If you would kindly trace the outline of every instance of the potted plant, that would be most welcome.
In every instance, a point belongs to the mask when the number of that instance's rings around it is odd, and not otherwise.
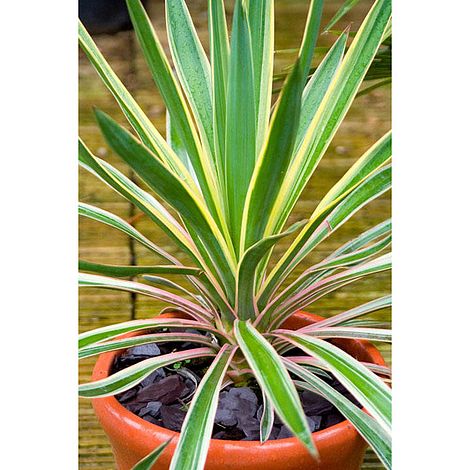
[[[391,413],[390,372],[376,348],[366,341],[391,341],[391,331],[363,316],[391,305],[389,295],[326,319],[301,311],[324,295],[364,277],[390,269],[391,225],[389,219],[367,230],[297,276],[290,276],[306,256],[359,210],[391,188],[391,133],[384,135],[345,174],[325,196],[308,219],[285,227],[291,212],[349,108],[388,28],[391,12],[390,0],[376,0],[347,50],[348,31],[341,34],[307,83],[321,17],[322,1],[312,1],[298,58],[271,112],[274,18],[272,0],[235,1],[230,41],[222,0],[209,0],[210,62],[206,56],[183,0],[167,0],[166,9],[169,42],[176,74],[173,70],[139,0],[127,0],[130,16],[152,76],[167,106],[167,134],[164,140],[114,73],[82,25],[79,30],[81,47],[119,104],[136,136],[97,109],[96,118],[108,145],[134,170],[148,191],[91,152],[83,141],[79,140],[79,161],[85,168],[141,210],[170,237],[191,262],[184,264],[118,216],[81,202],[79,215],[107,224],[135,239],[164,261],[150,266],[111,266],[80,260],[80,286],[104,287],[146,295],[167,303],[172,308],[151,319],[130,321],[83,333],[79,339],[79,358],[99,355],[91,382],[79,385],[80,396],[92,398],[95,411],[110,439],[119,469],[169,468],[174,469],[359,469],[367,441],[387,468],[391,468]],[[290,235],[292,242],[279,259],[271,259],[276,242]],[[161,276],[169,274],[186,278],[191,288]]]

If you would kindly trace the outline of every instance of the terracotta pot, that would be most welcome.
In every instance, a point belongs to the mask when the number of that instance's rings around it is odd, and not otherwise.
[[[320,462],[314,460],[295,437],[265,442],[262,446],[259,441],[243,441],[211,440],[205,470],[347,470],[359,470],[366,450],[366,443],[347,420],[312,434],[320,455]],[[95,412],[110,441],[119,470],[128,470],[161,443],[179,434],[170,430],[152,424],[140,418],[126,409],[113,397],[107,397],[92,400]],[[382,365],[386,364],[379,352],[372,344],[365,341],[340,339],[333,342],[359,360]],[[93,381],[108,376],[117,352],[111,352],[99,356],[93,372]],[[298,329],[323,318],[315,315],[299,311],[282,326],[291,329]],[[168,468],[178,440],[174,439],[165,450],[154,469],[163,470]],[[166,317],[175,315],[166,313]]]

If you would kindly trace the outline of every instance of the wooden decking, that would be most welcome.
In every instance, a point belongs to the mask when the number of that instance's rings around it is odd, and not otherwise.
[[[355,103],[297,208],[294,219],[299,220],[309,215],[323,194],[369,146],[390,128],[389,90],[381,90],[360,98]],[[104,36],[96,38],[97,43],[123,81],[133,92],[138,102],[156,125],[164,132],[164,108],[130,33],[120,33],[114,36]],[[163,305],[146,298],[106,290],[83,289],[80,294],[80,331],[131,319],[148,317],[162,309]],[[124,124],[124,119],[113,99],[102,84],[84,56],[80,54],[80,134],[93,151],[122,170],[129,171],[106,147],[92,117],[92,106],[100,107]],[[156,262],[144,249],[134,245],[128,238],[113,230],[83,218],[80,222],[80,257],[92,261],[120,264],[146,264]],[[109,444],[94,415],[89,401],[80,399],[79,469],[100,470],[115,469]],[[313,305],[310,311],[326,315],[330,315],[388,293],[390,289],[389,274],[382,274],[345,288]],[[348,239],[390,216],[390,200],[388,194],[364,209],[305,261],[297,273]],[[297,47],[303,26],[307,2],[279,0],[276,4],[277,24],[276,48]],[[80,170],[80,199],[113,212],[129,220],[136,215],[131,206],[92,176]],[[136,227],[173,254],[181,255],[164,235],[143,218],[137,218]],[[197,28],[206,31],[205,1],[190,2]],[[162,4],[150,1],[150,14],[160,32],[164,32]],[[80,365],[80,382],[89,380],[94,359],[82,361]],[[363,469],[377,469],[382,468],[373,454],[368,452]],[[293,60],[291,56],[281,54],[277,58],[276,65],[278,69]],[[388,363],[390,359],[390,349],[381,347]],[[321,41],[330,45],[332,38],[322,37]],[[335,4],[327,6],[330,11],[335,9]],[[285,245],[280,245],[278,252],[285,250]]]

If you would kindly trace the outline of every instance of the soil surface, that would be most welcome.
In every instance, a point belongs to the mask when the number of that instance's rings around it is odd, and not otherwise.
[[[128,410],[149,422],[174,431],[180,431],[189,405],[197,386],[210,364],[210,359],[203,358],[189,361],[158,369],[133,388],[116,396],[119,402]],[[255,380],[239,388],[229,384],[220,393],[212,437],[215,439],[260,441],[260,421],[263,410],[262,394]],[[312,432],[324,429],[341,422],[345,419],[334,406],[321,396],[309,391],[300,391],[300,398]],[[178,350],[192,349],[199,346],[192,343],[163,343],[142,345],[130,348],[116,358],[112,369],[113,373],[146,359]],[[291,437],[291,433],[276,414],[270,439],[279,439]],[[358,406],[357,402],[335,378],[321,377],[330,385]]]

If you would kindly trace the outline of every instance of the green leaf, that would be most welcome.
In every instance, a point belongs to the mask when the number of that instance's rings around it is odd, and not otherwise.
[[[318,454],[313,442],[307,421],[296,389],[280,357],[268,341],[248,322],[235,320],[234,327],[234,332],[239,345],[259,384],[272,404],[276,412],[280,418],[297,438],[302,442],[312,455],[318,457]]]
[[[225,345],[222,348],[201,381],[193,398],[183,424],[177,446],[170,466],[170,470],[203,470],[208,450],[213,428],[213,423],[217,408],[219,393],[226,371],[236,349],[232,346]]]
[[[272,119],[268,138],[261,156],[257,161],[248,192],[243,215],[241,248],[242,252],[258,241],[262,239],[275,198],[279,191],[279,185],[271,182],[281,180],[288,168],[294,145],[299,121],[303,83],[300,67],[297,62],[284,87]]]
[[[390,19],[385,30],[383,34],[382,41],[385,43],[390,37],[390,44],[391,44],[392,26],[392,20],[390,17]]]
[[[114,395],[126,391],[139,383],[153,372],[158,369],[180,361],[202,357],[214,356],[215,354],[212,348],[196,348],[193,349],[167,354],[144,360],[134,365],[113,374],[103,379],[85,384],[79,385],[79,396],[87,398],[96,398]]]
[[[235,5],[232,30],[227,99],[225,163],[224,168],[227,206],[230,222],[230,229],[237,254],[244,251],[240,247],[241,225],[244,205],[248,188],[256,161],[256,141],[257,125],[254,89],[253,62],[251,54],[251,41],[248,20],[242,0],[237,0]]]
[[[196,188],[192,179],[183,164],[145,114],[111,68],[80,21],[79,22],[79,39],[81,48],[86,54],[105,85],[113,95],[129,122],[137,133],[144,144],[161,158],[163,163],[168,167],[187,180],[188,184]]]
[[[184,251],[194,260],[196,264],[203,268],[204,274],[197,279],[189,279],[199,290],[203,282],[205,290],[209,290],[223,312],[228,302],[220,284],[221,282],[210,258],[203,258],[186,231],[158,201],[113,167],[104,161],[92,155],[86,146],[79,139],[79,151],[80,163],[83,167],[102,180],[129,201],[137,206],[173,240]],[[182,265],[169,254],[166,258],[171,262]]]
[[[200,144],[196,129],[178,83],[174,76],[162,46],[142,5],[139,0],[127,0],[129,13],[152,76],[162,96],[169,112],[174,133],[178,135],[189,157],[191,165],[185,164],[190,174],[193,169],[195,175],[213,215],[217,214],[217,204],[221,202],[217,200],[216,185],[216,178],[212,162],[208,159]]]
[[[270,248],[274,246],[281,239],[293,233],[301,227],[305,225],[306,221],[302,221],[292,225],[289,229],[282,233],[268,237],[258,242],[246,251],[238,266],[237,277],[237,296],[236,309],[238,316],[241,320],[255,319],[257,312],[257,307],[255,301],[255,284],[257,267]]]
[[[391,434],[387,432],[372,418],[353,404],[346,398],[321,379],[304,368],[285,358],[284,362],[289,370],[299,376],[306,383],[301,388],[317,393],[323,396],[338,409],[345,418],[349,420],[356,429],[372,448],[380,459],[387,469],[391,470],[391,460],[392,456],[391,441]]]
[[[79,140],[79,159],[81,166],[99,178],[127,200],[131,202],[141,210],[169,236],[173,241],[196,261],[200,263],[199,259],[195,254],[197,250],[186,231],[163,206],[154,198],[135,184],[128,178],[109,164],[93,155],[80,138]],[[120,226],[119,221],[112,224]],[[96,215],[95,218],[100,216]],[[135,235],[134,231],[131,232]]]
[[[349,266],[354,266],[368,260],[390,246],[392,239],[391,234],[378,241],[377,242],[366,247],[353,252],[344,254],[337,257],[329,257],[308,270],[310,272],[320,271],[325,272],[334,269],[343,268]]]
[[[316,113],[309,126],[302,144],[293,158],[289,170],[281,181],[281,187],[278,192],[276,201],[272,206],[272,211],[266,233],[272,233],[278,226],[283,224],[316,168],[347,112],[374,57],[381,42],[382,36],[391,14],[391,0],[377,0],[364,21],[347,52]]]
[[[196,175],[187,151],[187,147],[186,147],[181,139],[180,135],[173,124],[171,118],[171,116],[167,108],[166,113],[166,139],[171,148],[172,148],[179,157],[188,170],[191,175],[196,182],[198,179]]]
[[[221,286],[221,281],[210,257],[205,258],[201,255],[190,236],[162,204],[132,181],[106,162],[94,156],[79,138],[79,153],[80,165],[100,179],[119,194],[135,205],[166,233],[182,250],[190,256],[197,265],[203,268],[205,275],[199,279],[205,284],[205,288],[218,293],[218,299],[222,301],[221,305],[227,302]],[[176,259],[162,251],[161,255],[165,257],[171,262],[181,265]]]
[[[241,242],[241,251],[262,238],[263,234],[270,235],[274,231],[264,231],[270,222],[271,213],[274,209],[274,203],[279,195],[279,184],[273,185],[268,181],[282,181],[290,165],[294,149],[300,116],[302,92],[312,60],[319,29],[323,4],[323,0],[312,0],[298,59],[283,88],[276,108],[272,118],[268,138],[259,158],[251,181],[243,214]],[[251,223],[252,220],[257,220],[256,224]]]
[[[325,95],[328,90],[342,59],[348,36],[347,33],[343,33],[331,48],[307,84],[303,92],[301,113],[294,151],[294,155],[298,153],[301,146],[304,140],[310,125]],[[274,207],[266,228],[266,234],[278,232],[282,227],[287,219],[296,201],[295,197],[287,200],[283,198],[283,206],[277,205]]]
[[[345,0],[341,7],[340,7],[327,25],[325,26],[324,31],[326,32],[330,30],[333,26],[337,24],[337,22],[353,8],[359,1],[360,0]]]
[[[349,169],[343,176],[330,190],[323,198],[312,215],[313,220],[317,215],[321,215],[326,209],[334,204],[375,171],[386,163],[390,161],[392,153],[391,140],[391,132],[388,132],[364,153]],[[290,209],[287,205],[283,210],[283,216],[278,220],[283,223],[289,213]]]
[[[123,266],[109,265],[94,263],[83,260],[79,260],[79,269],[82,271],[108,275],[118,277],[125,277],[134,276],[142,274],[170,274],[193,275],[197,275],[201,272],[200,269],[196,268],[181,266],[170,265],[164,266]]]
[[[248,8],[248,15],[251,37],[254,78],[254,102],[256,106],[257,126],[257,149],[256,154],[258,155],[265,140],[269,123],[273,74],[274,44],[274,0],[250,0]]]
[[[298,151],[309,125],[324,96],[333,77],[341,61],[347,39],[347,35],[345,32],[336,42],[325,57],[309,81],[303,92],[301,112],[297,134],[294,153]],[[284,215],[276,215],[277,224],[274,230],[271,228],[269,220],[267,226],[266,233],[278,233],[287,218],[290,211],[290,207],[286,206],[280,209],[284,212]],[[266,266],[269,260],[267,255],[264,261],[264,266],[260,268],[260,272],[264,272]]]
[[[164,450],[173,438],[171,438],[159,446],[149,454],[138,462],[137,464],[132,467],[132,470],[151,470],[153,466],[157,461],[160,456]]]
[[[367,94],[374,90],[392,83],[392,79],[391,78],[387,78],[376,82],[372,85],[369,86],[362,89],[357,93],[356,98]]]
[[[297,152],[307,132],[310,123],[314,117],[337,70],[341,62],[347,42],[348,34],[344,32],[334,44],[328,52],[308,82],[303,92],[301,113],[295,148],[296,153]]]
[[[213,258],[221,278],[225,280],[227,287],[232,282],[235,269],[232,253],[216,223],[195,194],[188,188],[184,181],[178,178],[164,167],[156,158],[129,133],[102,111],[96,111],[98,122],[108,143],[113,149],[152,189],[181,214],[184,219],[198,235]]]
[[[387,166],[378,170],[359,184],[354,189],[350,189],[346,196],[342,194],[339,199],[339,203],[335,201],[318,214],[316,210],[308,223],[290,246],[287,251],[272,270],[263,287],[258,305],[265,306],[273,293],[292,270],[320,243],[364,206],[391,188],[391,168]]]
[[[299,64],[302,76],[302,84],[304,84],[308,76],[314,53],[321,22],[323,5],[323,0],[311,0],[305,31],[304,32],[299,54]]]
[[[386,431],[390,432],[391,422],[391,391],[389,387],[384,384],[382,380],[347,353],[328,342],[299,333],[287,331],[279,336],[288,341],[308,354],[321,360],[344,386],[368,411],[381,425]]]
[[[170,48],[177,74],[193,112],[201,134],[205,150],[210,155],[215,156],[214,146],[213,115],[212,96],[211,71],[209,63],[195,29],[185,2],[181,0],[166,0],[166,16],[167,30]]]
[[[392,223],[390,218],[384,221],[362,233],[360,235],[344,244],[339,248],[332,253],[327,259],[335,258],[361,249],[369,244],[369,243],[374,242],[384,236],[388,236],[391,232]]]
[[[83,216],[110,226],[119,230],[140,243],[151,251],[166,259],[175,265],[180,263],[179,261],[167,252],[156,245],[138,231],[131,225],[116,215],[97,207],[85,203],[79,202],[79,215]]]
[[[225,148],[226,104],[226,99],[228,79],[229,57],[229,44],[224,5],[223,0],[209,0],[208,13],[208,18],[210,42],[211,69],[213,104],[213,125],[215,137],[215,148],[217,172],[219,177],[219,185],[224,191],[225,183],[223,175]]]
[[[348,191],[362,181],[378,168],[386,163],[390,160],[392,153],[392,135],[390,130],[378,141],[357,161],[349,169],[346,173],[331,189],[323,198],[317,207],[314,214],[320,212],[340,196]]]

